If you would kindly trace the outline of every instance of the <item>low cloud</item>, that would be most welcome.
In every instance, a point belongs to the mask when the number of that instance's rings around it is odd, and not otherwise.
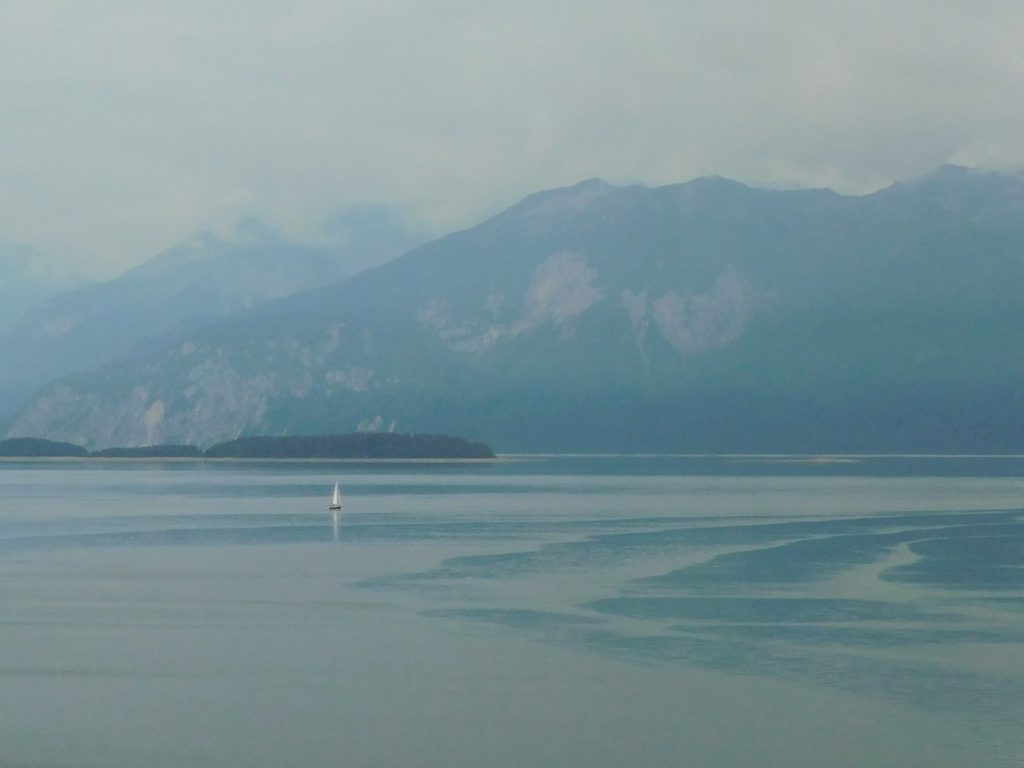
[[[634,3],[451,2],[433,5],[400,0],[371,4],[303,0],[289,4],[181,1],[175,4],[14,0],[6,4],[0,51],[6,84],[0,96],[0,234],[32,244],[76,271],[102,277],[132,265],[201,229],[224,229],[245,216],[259,216],[291,236],[320,237],[337,211],[362,203],[392,203],[436,233],[470,224],[536,190],[598,176],[617,182],[667,183],[713,173],[748,181],[827,186],[860,193],[950,162],[1001,168],[1024,164],[1024,101],[1018,97],[1024,70],[1019,41],[1024,5],[997,2],[899,3],[787,0],[772,3],[644,0]]]

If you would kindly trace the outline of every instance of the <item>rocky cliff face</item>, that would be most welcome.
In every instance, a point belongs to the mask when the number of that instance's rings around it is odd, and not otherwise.
[[[1024,193],[1020,178],[949,169],[866,197],[843,197],[825,190],[778,192],[751,189],[719,178],[660,188],[614,187],[598,181],[538,194],[472,229],[427,244],[386,265],[327,288],[301,293],[175,337],[87,375],[70,378],[42,390],[16,420],[9,434],[42,436],[95,446],[187,441],[205,445],[241,435],[346,432],[354,429],[460,433],[509,449],[670,450],[870,450],[998,448],[1024,436],[1015,412],[1024,336]]]

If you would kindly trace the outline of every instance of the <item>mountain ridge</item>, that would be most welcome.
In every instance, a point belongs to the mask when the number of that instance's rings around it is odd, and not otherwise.
[[[357,234],[348,246],[313,247],[297,244],[254,220],[241,221],[233,235],[227,238],[206,232],[167,250],[111,280],[53,296],[25,314],[18,323],[0,335],[0,357],[9,363],[0,372],[0,423],[28,394],[49,380],[78,371],[85,371],[130,353],[138,344],[157,343],[161,335],[190,330],[261,302],[351,274],[351,263],[367,264],[391,259],[419,240],[417,235],[402,229],[401,221],[377,221],[383,214],[369,212],[369,227],[348,220]]]
[[[14,423],[10,434],[43,434],[92,445],[179,442],[207,443],[247,435],[378,428],[393,424],[402,431],[474,434],[501,450],[887,450],[1012,448],[1024,440],[1017,375],[1024,375],[1024,314],[1017,299],[1024,285],[1024,181],[1013,175],[944,169],[861,197],[824,190],[763,190],[713,177],[663,187],[615,186],[596,180],[534,194],[478,225],[414,248],[394,261],[336,284],[281,299],[174,339],[90,374],[64,380],[41,391]]]

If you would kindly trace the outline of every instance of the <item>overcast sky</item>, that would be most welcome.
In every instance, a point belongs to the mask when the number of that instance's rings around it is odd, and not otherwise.
[[[330,214],[360,203],[390,203],[437,234],[474,223],[533,191],[598,176],[613,182],[669,183],[713,173],[755,183],[831,186],[843,192],[866,192],[950,162],[993,168],[1024,166],[1024,3],[977,0],[709,2],[685,0],[522,0],[511,2],[400,0],[169,0],[165,2],[97,0],[0,0],[0,239],[29,244],[70,269],[96,277],[110,276],[205,228],[223,229],[243,217],[258,216],[300,237],[316,237]]]

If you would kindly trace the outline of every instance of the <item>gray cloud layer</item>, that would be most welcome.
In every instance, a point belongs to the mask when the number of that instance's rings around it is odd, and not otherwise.
[[[1017,2],[788,0],[725,3],[682,0],[503,2],[380,0],[374,2],[237,0],[157,2],[7,0],[0,45],[0,235],[31,244],[96,275],[118,271],[203,227],[221,228],[245,216],[261,216],[292,232],[311,236],[331,213],[361,202],[391,202],[439,231],[465,225],[531,191],[593,177],[658,184],[715,172],[743,180],[832,186],[847,191],[865,191],[951,161],[991,167],[1019,166],[1024,158],[1024,54],[1024,7]]]

